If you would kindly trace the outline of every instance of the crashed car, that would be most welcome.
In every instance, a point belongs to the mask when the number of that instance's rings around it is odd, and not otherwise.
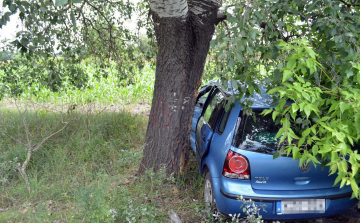
[[[256,93],[249,99],[253,101],[252,109],[256,118],[256,123],[253,117],[244,113],[238,101],[228,112],[224,107],[224,101],[230,95],[232,91],[225,91],[214,82],[200,88],[192,121],[191,138],[191,147],[195,152],[200,174],[205,177],[204,188],[204,198],[207,205],[213,207],[224,216],[239,214],[244,217],[246,216],[241,207],[243,203],[239,199],[240,195],[243,199],[253,201],[260,209],[260,214],[263,219],[283,220],[290,219],[304,219],[322,217],[336,214],[346,211],[355,203],[357,199],[350,199],[352,192],[351,187],[347,186],[340,188],[339,184],[334,185],[336,174],[329,175],[329,168],[315,167],[312,163],[299,165],[299,159],[294,160],[290,157],[283,156],[273,159],[273,154],[277,151],[278,143],[275,136],[280,127],[273,122],[271,114],[264,116],[259,114],[265,109],[272,108],[273,98],[266,94],[266,89],[261,88],[261,94]]]

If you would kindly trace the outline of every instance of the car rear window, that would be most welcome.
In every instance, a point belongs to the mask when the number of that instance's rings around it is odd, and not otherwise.
[[[256,118],[256,122],[252,116],[244,115],[240,115],[235,131],[233,142],[233,146],[234,146],[240,149],[252,151],[261,153],[272,154],[276,152],[279,146],[278,141],[280,139],[275,139],[276,134],[281,127],[280,125],[276,125],[272,119],[271,114],[264,116],[259,114],[263,111],[253,111]]]

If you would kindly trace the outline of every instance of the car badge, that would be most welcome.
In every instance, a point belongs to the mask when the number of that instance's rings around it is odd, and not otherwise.
[[[302,172],[307,172],[310,168],[310,163],[308,163],[304,162],[299,168]]]

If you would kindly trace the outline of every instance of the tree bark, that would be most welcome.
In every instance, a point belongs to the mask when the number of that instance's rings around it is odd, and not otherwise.
[[[210,41],[213,35],[215,28],[214,26],[219,22],[217,15],[217,11],[220,5],[218,2],[200,0],[188,2],[181,0],[169,0],[165,2],[162,0],[152,0],[150,4],[158,48],[154,93],[146,136],[146,145],[144,151],[144,155],[140,169],[140,173],[152,168],[156,171],[164,164],[168,174],[172,173],[176,174],[184,168],[187,163],[188,157],[188,151],[190,143],[189,136],[197,91],[200,84],[207,54],[209,50]]]

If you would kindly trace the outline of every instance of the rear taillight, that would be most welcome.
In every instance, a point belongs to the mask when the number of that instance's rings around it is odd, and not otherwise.
[[[234,152],[230,150],[229,150],[224,163],[223,172],[223,176],[230,178],[246,180],[250,180],[250,172],[249,163],[246,157]]]

